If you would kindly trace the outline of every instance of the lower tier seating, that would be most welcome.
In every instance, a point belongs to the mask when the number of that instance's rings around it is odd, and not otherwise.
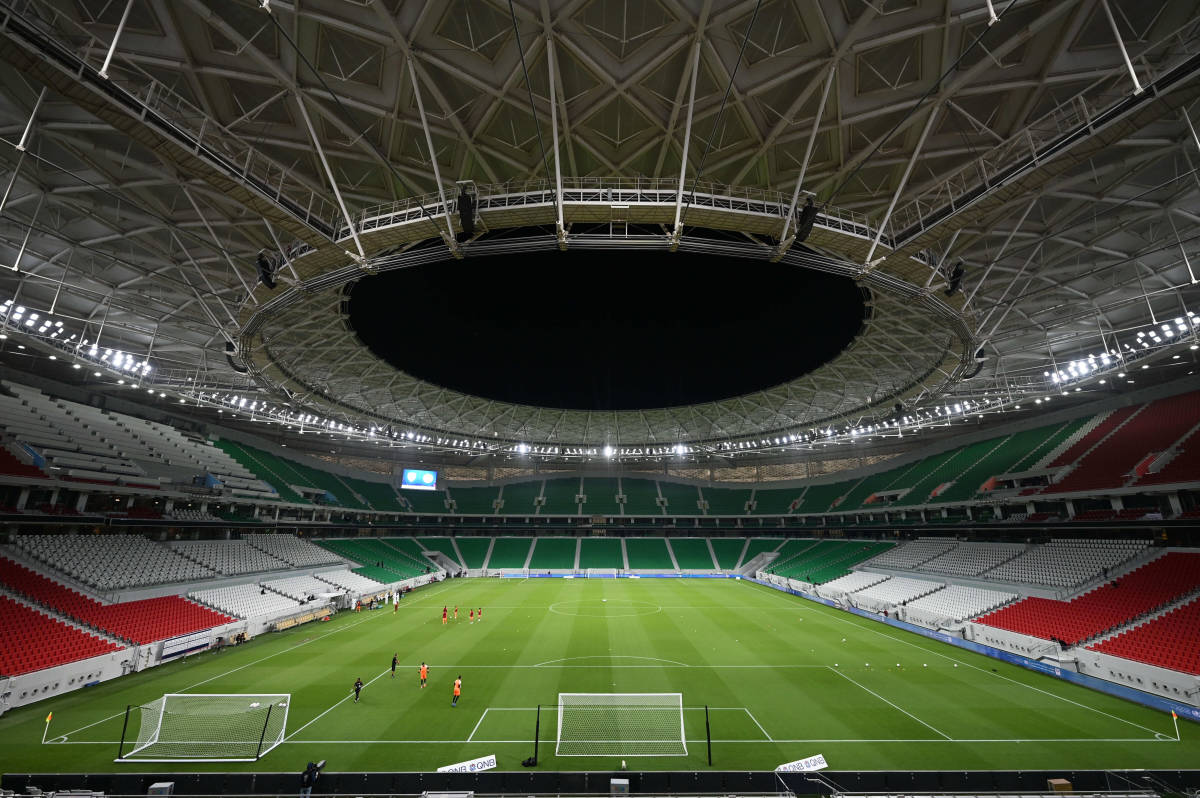
[[[949,585],[944,589],[907,603],[908,611],[944,617],[956,622],[993,610],[1016,599],[1017,594],[960,585]]]
[[[1191,674],[1200,675],[1200,645],[1196,645],[1200,637],[1200,598],[1093,646],[1093,650],[1112,655]]]
[[[121,646],[90,633],[75,628],[6,596],[0,595],[0,677],[15,676],[121,650]]]
[[[216,588],[192,592],[188,596],[196,601],[233,616],[241,618],[249,618],[261,616],[275,616],[285,614],[300,607],[300,603],[296,600],[265,589],[257,584],[244,584],[235,586]]]
[[[1046,639],[1057,639],[1069,645],[1076,645],[1164,606],[1195,590],[1200,588],[1200,552],[1170,552],[1165,555],[1109,583],[1067,602],[1031,597],[979,619],[984,624]]]

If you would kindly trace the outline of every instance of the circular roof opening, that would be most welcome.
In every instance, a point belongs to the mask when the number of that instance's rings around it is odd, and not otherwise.
[[[836,357],[859,332],[864,314],[863,291],[850,279],[786,265],[714,255],[657,251],[569,250],[451,260],[397,270],[360,280],[353,288],[349,305],[349,321],[365,345],[395,368],[438,386],[497,401],[561,409],[603,411],[675,407],[731,398],[791,381]]]

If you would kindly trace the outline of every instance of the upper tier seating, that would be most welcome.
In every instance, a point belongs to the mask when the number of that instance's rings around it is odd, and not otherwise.
[[[655,480],[627,477],[621,477],[620,482],[623,494],[626,498],[623,514],[627,516],[641,515],[646,516],[659,516],[663,514],[663,510],[657,502],[659,496],[657,484]]]
[[[1200,597],[1163,615],[1140,624],[1107,640],[1099,642],[1090,647],[1096,651],[1195,675],[1200,675],[1200,645],[1196,645],[1200,637]]]
[[[931,616],[941,616],[955,622],[960,622],[968,618],[991,611],[1018,598],[1017,594],[960,585],[950,585],[946,588],[909,602],[906,607],[913,614]]]
[[[317,578],[334,586],[348,591],[360,593],[369,593],[378,591],[383,585],[378,581],[347,569],[324,572],[317,574]]]
[[[277,534],[245,534],[242,539],[262,551],[295,567],[306,567],[340,563],[343,559],[316,545],[289,534],[275,533]]]
[[[914,541],[908,542],[884,552],[863,564],[869,567],[900,569],[912,569],[943,555],[958,546],[958,540],[943,538],[920,538]]]
[[[549,516],[570,516],[579,514],[580,505],[576,503],[576,498],[580,491],[580,480],[576,478],[546,479],[543,490],[543,503],[538,515]]]
[[[106,605],[72,590],[33,570],[5,558],[0,558],[0,580],[11,589],[61,613],[96,628],[139,644],[222,625],[234,619],[195,604],[179,596],[172,596]]]
[[[1070,645],[1078,644],[1166,605],[1200,588],[1200,552],[1170,552],[1109,583],[1067,602],[1031,597],[979,619],[981,623],[1046,639],[1058,639]]]
[[[455,505],[455,513],[459,515],[492,515],[496,513],[495,504],[499,494],[499,488],[490,486],[482,487],[472,487],[463,486],[447,488],[447,493]]]
[[[1052,539],[1048,544],[1030,546],[1025,552],[982,575],[990,581],[1006,582],[1068,588],[1078,586],[1101,576],[1105,569],[1112,569],[1136,556],[1148,545],[1150,541],[1133,539],[1103,540]]]
[[[48,476],[35,466],[24,463],[0,444],[0,474],[9,476],[33,479],[44,479]],[[0,426],[4,425],[0,420]]]
[[[439,552],[462,568],[465,564],[460,561],[458,554],[455,549],[453,539],[449,538],[419,538],[417,541],[418,546],[423,550]]]
[[[338,593],[343,592],[331,584],[311,575],[303,575],[264,581],[260,584],[267,589],[302,602],[313,596],[330,593]]]
[[[925,562],[916,569],[925,572],[959,576],[977,576],[1020,554],[1025,548],[1023,544],[979,542],[964,542],[943,554]]]
[[[1164,451],[1186,434],[1197,422],[1200,393],[1194,392],[1156,400],[1143,407],[1122,426],[1105,438],[1099,446],[1081,459],[1065,478],[1046,489],[1044,493],[1064,493],[1088,490],[1095,491],[1121,487],[1129,480],[1135,469],[1146,458]]]
[[[1147,486],[1190,482],[1194,483],[1200,481],[1200,428],[1197,428],[1186,438],[1179,443],[1177,452],[1158,472],[1144,474],[1135,484]]]
[[[137,535],[104,535],[48,534],[44,535],[21,535],[14,538],[14,543],[31,556],[53,568],[61,571],[98,590],[105,591],[139,586],[190,581],[215,576],[213,570],[192,561],[170,549]]]
[[[619,481],[615,478],[591,477],[584,477],[582,490],[587,499],[582,509],[585,515],[619,516],[621,512],[621,505],[617,503],[616,498],[619,492]]]
[[[858,591],[853,594],[856,601],[860,599],[879,605],[897,605],[909,602],[938,590],[943,587],[943,583],[902,577],[893,577],[887,580]]]
[[[289,568],[290,564],[265,552],[243,540],[229,540],[227,541],[179,541],[168,544],[177,552],[223,575],[231,575],[261,572]]]
[[[740,516],[746,514],[746,505],[751,496],[751,489],[745,489],[710,487],[703,487],[701,491],[704,499],[708,505],[706,514],[710,516]]]
[[[1051,468],[1060,468],[1076,462],[1136,412],[1139,408],[1135,406],[1119,408],[1102,417],[1093,418],[1079,431],[1083,433],[1047,465]]]
[[[121,650],[121,646],[90,633],[82,631],[4,595],[0,595],[0,677],[11,677]]]
[[[500,496],[503,502],[501,513],[506,515],[533,516],[539,509],[534,502],[540,494],[542,486],[542,481],[508,483],[502,486]]]
[[[269,591],[257,584],[244,584],[191,592],[188,596],[196,601],[214,608],[229,615],[245,619],[262,616],[277,616],[287,614],[298,609],[301,605],[298,600]]]
[[[699,505],[700,495],[696,486],[676,483],[664,480],[660,480],[658,484],[662,496],[667,502],[666,511],[668,515],[695,516],[702,514]]]
[[[172,519],[184,521],[207,521],[216,522],[222,520],[216,516],[209,513],[191,509],[180,509],[176,508],[169,512],[166,516]]]

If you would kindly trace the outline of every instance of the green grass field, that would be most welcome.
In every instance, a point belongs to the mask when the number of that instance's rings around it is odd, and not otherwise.
[[[630,760],[631,769],[706,769],[703,705],[709,705],[715,769],[772,769],[780,763],[819,753],[837,770],[1109,768],[1185,768],[1200,762],[1200,732],[1184,722],[1177,741],[1171,716],[747,582],[728,580],[455,580],[418,591],[403,602],[399,612],[342,613],[330,622],[267,635],[235,650],[201,655],[8,713],[0,718],[0,772],[300,770],[308,759],[328,759],[330,771],[426,770],[494,753],[502,770],[516,769],[532,750],[536,705],[542,704],[540,768],[566,770],[611,769],[618,763],[611,757],[555,757],[556,705],[558,692],[682,692],[688,755]],[[146,703],[168,693],[286,692],[292,695],[285,742],[256,763],[113,763],[126,705]],[[461,673],[464,693],[457,708],[450,707],[451,683]],[[431,665],[429,687],[420,690],[416,668],[423,659]],[[442,604],[459,605],[459,621],[441,625]],[[484,606],[485,621],[468,624],[467,607]],[[353,703],[351,686],[357,676],[366,683],[360,704]],[[394,681],[388,673],[393,651],[402,665]],[[49,743],[41,742],[50,710]]]

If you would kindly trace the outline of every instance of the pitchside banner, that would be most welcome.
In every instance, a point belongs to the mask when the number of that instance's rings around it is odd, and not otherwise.
[[[472,773],[497,768],[496,755],[491,755],[467,761],[437,768],[437,773],[447,772]]]
[[[777,772],[806,772],[817,771],[828,767],[825,759],[822,755],[818,754],[813,756],[780,765],[774,770]]]

